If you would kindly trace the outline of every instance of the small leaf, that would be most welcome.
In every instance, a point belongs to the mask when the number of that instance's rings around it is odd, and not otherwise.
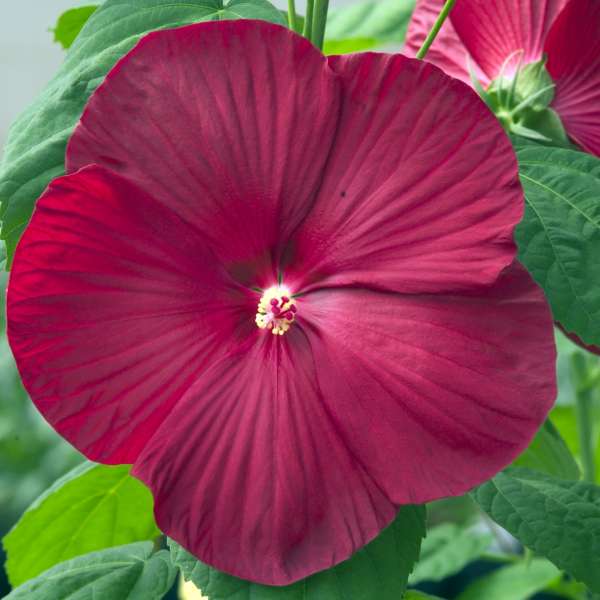
[[[17,243],[30,218],[35,202],[52,179],[63,174],[66,143],[89,97],[118,59],[130,50],[142,36],[153,30],[177,27],[197,22],[224,19],[253,18],[262,19],[285,25],[283,14],[266,0],[112,0],[106,0],[90,17],[66,55],[65,61],[46,89],[17,119],[11,127],[0,169],[0,218],[2,225],[0,236],[5,242],[9,267]]]
[[[527,450],[514,461],[513,466],[523,467],[542,472],[556,477],[560,479],[576,480],[580,479],[580,472],[574,458],[562,437],[551,421],[547,420],[537,433]]]
[[[162,550],[154,553],[152,542],[143,542],[108,549],[84,555],[57,565],[12,591],[5,600],[64,600],[68,598],[74,600],[100,599],[115,600],[160,600],[172,587],[177,571],[171,564],[168,551]]]
[[[64,49],[68,49],[72,44],[79,33],[89,18],[98,7],[97,5],[89,5],[68,10],[61,14],[54,29],[54,41],[61,44]]]
[[[522,562],[501,568],[473,582],[458,596],[457,600],[527,600],[534,594],[540,591],[561,578],[561,572],[547,560],[535,558],[529,564]]]
[[[490,534],[476,534],[472,531],[452,523],[445,523],[429,530],[421,548],[421,557],[409,579],[410,586],[425,581],[440,581],[459,572],[471,562],[481,557],[489,546],[493,538]]]
[[[31,505],[4,539],[3,544],[7,554],[6,568],[11,584],[16,586],[36,576],[47,569],[70,558],[96,550],[128,543],[154,539],[160,534],[153,517],[153,503],[151,494],[139,481],[130,476],[128,466],[109,467],[88,462],[77,467],[58,481]]]
[[[500,473],[491,480],[476,488],[472,493],[474,499],[488,515],[534,552],[549,559],[558,567],[589,586],[594,592],[600,592],[600,495],[600,487],[584,482],[566,481],[524,468],[512,467]]]
[[[380,43],[393,42],[400,43],[404,41],[407,29],[415,4],[415,0],[365,0],[346,7],[330,11],[326,31],[327,40],[343,40],[353,38],[365,38],[376,39]]]
[[[408,576],[418,558],[421,541],[425,533],[425,509],[419,506],[403,506],[395,521],[374,540],[348,560],[329,570],[317,573],[306,579],[285,587],[271,587],[242,580],[218,571],[199,561],[174,541],[169,540],[173,563],[180,568],[186,580],[190,580],[211,600],[305,600],[344,600],[348,598],[355,600],[397,600],[402,597]]]
[[[600,279],[600,185],[600,160],[592,155],[572,150],[528,144],[517,148],[521,181],[525,192],[526,206],[524,218],[516,230],[516,238],[519,248],[519,257],[537,282],[544,290],[552,308],[555,319],[561,323],[567,331],[576,333],[586,344],[600,345],[600,288],[597,284]]]

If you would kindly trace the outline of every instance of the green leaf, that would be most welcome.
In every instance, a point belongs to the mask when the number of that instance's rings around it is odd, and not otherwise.
[[[537,554],[545,557],[596,592],[600,592],[600,487],[588,483],[562,480],[524,468],[512,467],[498,474],[494,478],[475,489],[472,493],[474,499],[490,517]]]
[[[600,170],[600,160],[592,155],[571,150],[531,145],[517,147],[521,181],[525,192],[526,204],[525,215],[516,232],[520,258],[534,278],[543,288],[550,303],[555,318],[569,331],[574,332],[587,344],[600,344],[600,276]]]
[[[355,600],[397,600],[402,597],[408,576],[418,558],[421,540],[425,534],[425,508],[420,506],[403,506],[395,521],[374,540],[348,560],[331,569],[313,575],[306,579],[284,587],[266,586],[239,579],[218,571],[200,562],[174,541],[169,540],[173,563],[180,568],[186,580],[190,580],[211,600],[344,600],[348,598]]]
[[[555,600],[563,599],[576,600],[598,600],[598,594],[591,594],[586,586],[569,578],[563,578],[550,584],[544,591],[551,597],[558,596]]]
[[[573,455],[578,457],[580,455],[579,438],[577,427],[575,407],[571,405],[560,405],[554,407],[550,414],[551,419],[558,429]]]
[[[88,462],[77,467],[60,479],[30,506],[3,541],[7,556],[6,568],[11,584],[16,586],[38,575],[47,569],[70,558],[104,548],[156,538],[160,533],[154,521],[152,495],[139,481],[130,476],[128,466],[109,467]]]
[[[375,38],[351,38],[347,39],[339,40],[326,39],[324,44],[323,53],[327,55],[339,55],[365,51],[376,47],[380,45],[378,40]]]
[[[326,37],[330,40],[340,40],[362,38],[374,39],[381,43],[391,42],[402,43],[405,37],[407,28],[415,5],[415,0],[365,0],[346,7],[330,11],[326,31]]]
[[[403,595],[403,600],[444,600],[436,596],[429,595],[417,590],[408,590],[404,596]]]
[[[429,530],[421,548],[421,557],[409,579],[410,586],[425,581],[440,581],[454,574],[459,572],[471,562],[481,557],[489,546],[493,538],[490,534],[475,534],[472,530],[449,523],[445,523]]]
[[[535,594],[561,578],[561,572],[547,560],[535,558],[529,564],[522,562],[501,568],[473,582],[458,596],[457,600],[526,600]]]
[[[5,600],[95,600],[160,600],[172,587],[177,571],[171,564],[168,551],[162,550],[154,553],[152,542],[142,542],[95,552],[61,563],[12,591]]]
[[[285,24],[282,14],[267,0],[131,0],[108,0],[93,13],[68,51],[63,65],[45,90],[20,116],[11,127],[0,171],[0,218],[2,222],[0,237],[5,240],[9,264],[12,259],[17,242],[30,218],[34,203],[51,179],[64,173],[64,156],[67,141],[89,97],[116,61],[133,47],[141,36],[153,30],[180,26],[202,21],[222,19],[255,18]]]
[[[89,18],[98,7],[97,5],[89,5],[68,10],[60,15],[55,28],[53,29],[54,35],[54,41],[61,44],[64,49],[68,49],[72,44],[79,33]]]
[[[523,467],[542,472],[556,477],[560,479],[576,480],[580,479],[580,471],[574,458],[562,437],[551,421],[547,420],[538,432],[526,451],[514,461],[513,466]]]
[[[212,0],[213,10],[213,15],[210,20],[231,20],[243,18],[244,19],[256,19],[268,21],[287,26],[287,22],[280,11],[274,7],[270,1],[266,0]],[[219,10],[214,11],[214,5],[220,5]]]

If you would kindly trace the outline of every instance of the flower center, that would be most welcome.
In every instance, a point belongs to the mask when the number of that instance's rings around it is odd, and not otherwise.
[[[266,290],[261,297],[255,319],[257,326],[262,329],[270,329],[272,334],[277,335],[282,335],[288,331],[295,319],[297,311],[296,302],[292,299],[290,291],[284,286],[275,286]]]

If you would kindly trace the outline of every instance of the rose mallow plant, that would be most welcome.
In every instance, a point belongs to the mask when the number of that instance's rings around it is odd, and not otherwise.
[[[569,138],[588,152],[600,157],[600,1],[594,0],[458,0],[427,54],[427,60],[439,66],[448,73],[476,87],[506,128],[511,132],[538,140],[562,144]],[[418,0],[407,34],[406,49],[409,54],[417,53],[445,0]]]
[[[461,494],[495,474],[526,448],[555,398],[553,323],[542,293],[515,259],[513,232],[524,206],[514,154],[504,131],[472,89],[432,65],[400,55],[362,54],[326,58],[307,40],[282,27],[254,20],[200,24],[148,34],[117,64],[91,98],[68,146],[67,175],[53,181],[40,199],[15,254],[8,294],[8,334],[24,383],[36,405],[53,427],[91,460],[109,464],[134,463],[133,473],[152,489],[159,528],[207,563],[244,579],[283,585],[345,560],[391,522],[401,505]]]

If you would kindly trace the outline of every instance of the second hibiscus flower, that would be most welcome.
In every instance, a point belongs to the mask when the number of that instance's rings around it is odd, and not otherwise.
[[[206,563],[241,577],[270,584],[288,583],[347,559],[391,521],[400,506],[463,493],[493,475],[527,447],[555,397],[553,323],[542,293],[514,259],[513,229],[524,210],[515,157],[501,127],[472,90],[431,65],[398,55],[370,54],[325,58],[309,42],[285,29],[258,21],[201,24],[148,35],[114,68],[91,99],[68,147],[66,176],[55,180],[43,195],[16,252],[8,294],[8,333],[26,388],[47,420],[90,459],[108,464],[134,463],[133,472],[153,489],[159,527]]]
[[[494,108],[509,130],[535,137],[535,132],[558,143],[565,133],[588,152],[600,156],[600,1],[592,0],[458,0],[455,6],[427,55],[427,60],[439,66],[448,73],[468,83],[480,80],[483,87],[492,92]],[[444,0],[418,0],[407,35],[407,52],[416,53],[444,4]]]

